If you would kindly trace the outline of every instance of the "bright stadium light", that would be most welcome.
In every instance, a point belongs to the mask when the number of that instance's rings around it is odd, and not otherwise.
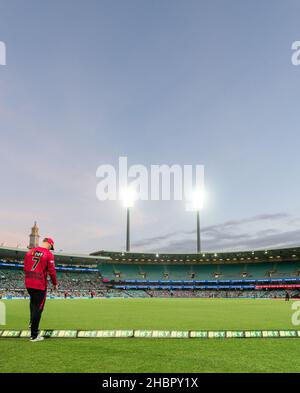
[[[132,208],[136,199],[136,193],[134,189],[128,187],[121,192],[121,198],[123,202],[124,207],[127,209],[127,215],[126,234],[126,252],[130,252],[130,208]]]
[[[125,188],[121,193],[121,198],[123,202],[124,207],[128,208],[133,207],[134,203],[136,199],[136,193],[134,189],[130,188]]]
[[[191,206],[193,210],[199,210],[203,209],[204,205],[204,202],[205,194],[203,189],[196,189],[192,194],[191,202]]]

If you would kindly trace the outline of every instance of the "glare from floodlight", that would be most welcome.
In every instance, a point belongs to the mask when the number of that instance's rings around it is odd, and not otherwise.
[[[191,208],[194,210],[199,210],[203,209],[204,203],[204,197],[205,199],[204,190],[202,189],[197,189],[192,193],[191,202]]]
[[[130,188],[125,188],[121,193],[121,198],[123,202],[124,207],[128,208],[133,207],[134,203],[136,199],[136,193],[134,189]]]

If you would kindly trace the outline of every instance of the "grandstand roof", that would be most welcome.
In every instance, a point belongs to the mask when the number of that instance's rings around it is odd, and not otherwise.
[[[87,264],[91,265],[96,264],[104,260],[106,261],[110,259],[108,256],[96,256],[76,254],[64,253],[58,252],[54,252],[56,262],[62,264]],[[18,259],[23,258],[28,251],[28,249],[15,248],[5,247],[0,247],[0,258],[7,259],[14,259],[14,258]]]
[[[164,264],[169,263],[185,263],[189,264],[198,263],[208,264],[233,263],[253,263],[271,261],[300,261],[300,246],[291,248],[256,250],[229,252],[219,252],[187,253],[153,253],[123,252],[105,251],[103,250],[91,253],[92,256],[99,256],[112,258],[107,262],[130,263],[160,263]]]

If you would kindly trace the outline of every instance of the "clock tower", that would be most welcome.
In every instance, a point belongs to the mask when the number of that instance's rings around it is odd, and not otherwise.
[[[39,246],[39,229],[36,222],[34,222],[34,226],[32,227],[31,234],[29,236],[30,240],[28,248],[30,248],[28,249],[34,248]]]

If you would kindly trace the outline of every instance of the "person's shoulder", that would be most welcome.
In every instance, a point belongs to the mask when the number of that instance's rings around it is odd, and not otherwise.
[[[38,249],[36,248],[32,248],[28,250],[26,254],[26,256],[30,256],[34,254],[33,253]]]
[[[49,258],[53,259],[54,261],[54,254],[49,250],[48,249],[48,254]]]

